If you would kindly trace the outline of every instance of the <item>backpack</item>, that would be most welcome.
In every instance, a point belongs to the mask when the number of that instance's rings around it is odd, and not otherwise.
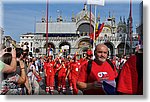
[[[124,60],[120,63],[119,67],[122,68],[124,64]]]
[[[91,71],[92,65],[92,61],[94,60],[90,60],[88,61],[87,72],[88,76],[89,75]],[[112,62],[108,59],[105,60],[110,64],[110,65],[113,70],[114,70],[115,67],[114,66]]]

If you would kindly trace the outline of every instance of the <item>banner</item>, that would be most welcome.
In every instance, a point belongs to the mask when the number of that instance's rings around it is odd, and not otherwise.
[[[104,6],[104,0],[87,0],[87,4],[98,5]]]

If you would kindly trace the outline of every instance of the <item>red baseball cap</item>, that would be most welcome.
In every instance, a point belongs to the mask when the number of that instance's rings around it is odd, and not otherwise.
[[[92,50],[87,50],[87,55],[93,55]]]

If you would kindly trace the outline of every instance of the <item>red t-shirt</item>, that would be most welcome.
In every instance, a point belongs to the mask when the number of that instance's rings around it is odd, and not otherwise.
[[[119,92],[129,94],[138,94],[139,90],[138,89],[138,75],[136,67],[136,56],[131,56],[124,65],[121,71],[119,78],[117,90]]]
[[[44,62],[43,66],[44,64],[44,69],[46,69],[47,62]]]
[[[81,63],[85,61],[87,59],[83,58],[82,58],[78,61]]]
[[[66,70],[67,72],[66,66],[67,65],[63,66],[62,66],[58,73],[58,77],[65,77],[66,75]]]
[[[71,63],[70,67],[71,73],[71,77],[74,78],[78,78],[78,75],[81,67],[80,62],[76,61],[78,62],[75,62]]]
[[[88,61],[86,58],[83,62],[82,60],[81,66],[84,66]]]
[[[58,70],[61,65],[60,63],[57,63],[54,69],[55,74],[57,74],[55,73],[59,71]]]
[[[54,62],[47,62],[49,63],[45,62],[44,65],[44,69],[46,69],[46,74],[50,75],[54,75]]]
[[[79,82],[83,82],[87,83],[87,76],[88,78],[88,83],[93,83],[95,81],[100,81],[100,78],[104,78],[107,77],[109,81],[110,80],[114,80],[116,77],[116,72],[114,71],[113,70],[108,62],[104,62],[102,65],[98,65],[95,61],[92,61],[92,66],[91,71],[88,77],[87,72],[87,68],[88,62],[84,64],[86,65],[82,66],[81,71],[80,71],[78,80]],[[98,89],[93,89],[85,90],[84,93],[85,94],[97,95],[101,94],[105,94],[102,88]]]
[[[70,62],[68,60],[65,64],[67,69],[70,67]]]

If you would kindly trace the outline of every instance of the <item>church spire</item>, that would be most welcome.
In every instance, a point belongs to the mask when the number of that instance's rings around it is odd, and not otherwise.
[[[109,12],[109,19],[110,17],[110,10]]]
[[[46,22],[45,16],[44,15],[44,11],[42,11],[42,16],[41,20],[42,22]]]
[[[114,17],[115,19],[114,12],[113,10],[112,17],[113,19]]]
[[[71,17],[72,22],[76,22],[75,21],[74,11],[72,11],[72,19]]]
[[[100,12],[98,12],[97,22],[101,23],[100,22]]]
[[[84,3],[84,9],[82,10],[87,11],[87,5],[88,4]]]
[[[120,15],[120,23],[122,23],[122,17]]]
[[[124,15],[123,22],[125,24],[126,24],[125,20],[125,16]]]
[[[109,13],[108,21],[112,21],[112,19],[110,15],[110,10]]]

